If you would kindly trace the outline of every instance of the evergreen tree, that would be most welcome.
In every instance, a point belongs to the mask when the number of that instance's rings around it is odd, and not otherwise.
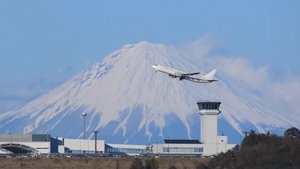
[[[246,169],[258,169],[262,168],[267,169],[281,168],[288,169],[295,169],[300,167],[300,140],[298,136],[298,129],[293,128],[286,131],[285,135],[293,137],[280,137],[276,135],[271,135],[270,133],[264,134],[258,134],[252,131],[242,140],[242,147],[219,154],[209,161],[208,165],[210,169],[218,168],[223,169],[228,169],[232,168],[239,169],[245,168]]]
[[[287,129],[284,134],[286,136],[291,136],[295,137],[300,138],[300,133],[299,129],[298,129],[294,127]]]

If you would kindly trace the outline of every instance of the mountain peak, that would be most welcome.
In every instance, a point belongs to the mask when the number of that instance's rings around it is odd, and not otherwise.
[[[21,108],[4,113],[0,117],[0,131],[22,132],[26,133],[48,131],[55,135],[77,137],[82,135],[81,125],[82,121],[80,114],[87,111],[87,130],[100,130],[104,139],[120,139],[125,142],[136,142],[141,139],[144,144],[148,139],[153,140],[166,136],[175,136],[180,133],[186,137],[190,137],[199,135],[192,131],[199,126],[196,102],[202,100],[222,101],[222,117],[240,133],[244,124],[250,124],[263,132],[265,126],[275,126],[284,127],[288,125],[284,122],[291,120],[271,108],[264,109],[264,100],[245,88],[242,84],[236,83],[223,73],[221,80],[214,84],[197,84],[170,78],[166,74],[156,73],[150,65],[161,64],[185,70],[193,68],[195,70],[199,69],[198,64],[189,61],[184,53],[171,46],[144,41],[134,44],[128,44],[110,54],[101,61],[93,65],[88,69],[78,74],[51,91],[28,103]],[[267,114],[273,114],[266,121],[260,120]]]
[[[152,47],[156,45],[158,45],[147,41],[142,41],[134,44],[127,44],[123,45],[121,49],[125,49],[136,48],[147,48]]]

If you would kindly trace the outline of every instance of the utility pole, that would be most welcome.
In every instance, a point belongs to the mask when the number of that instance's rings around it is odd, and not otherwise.
[[[96,130],[92,131],[94,132],[95,140],[95,154],[97,154],[97,135],[98,131]]]
[[[87,115],[87,113],[83,112],[84,113],[81,113],[82,118],[83,116],[83,130],[84,138],[83,136],[84,140],[86,138],[85,135],[85,118]]]

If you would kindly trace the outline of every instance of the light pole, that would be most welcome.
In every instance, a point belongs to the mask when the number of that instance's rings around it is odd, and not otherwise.
[[[84,113],[81,113],[82,118],[83,116],[83,128],[84,140],[85,138],[85,118],[87,115],[87,113],[83,112]]]
[[[97,154],[97,135],[98,131],[96,130],[92,131],[94,132],[95,140],[95,154]]]

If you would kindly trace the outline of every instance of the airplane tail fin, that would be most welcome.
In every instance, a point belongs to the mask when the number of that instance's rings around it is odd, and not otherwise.
[[[215,81],[214,76],[215,78],[216,70],[217,69],[215,69],[211,70],[211,71],[202,77],[206,80],[212,81]]]

